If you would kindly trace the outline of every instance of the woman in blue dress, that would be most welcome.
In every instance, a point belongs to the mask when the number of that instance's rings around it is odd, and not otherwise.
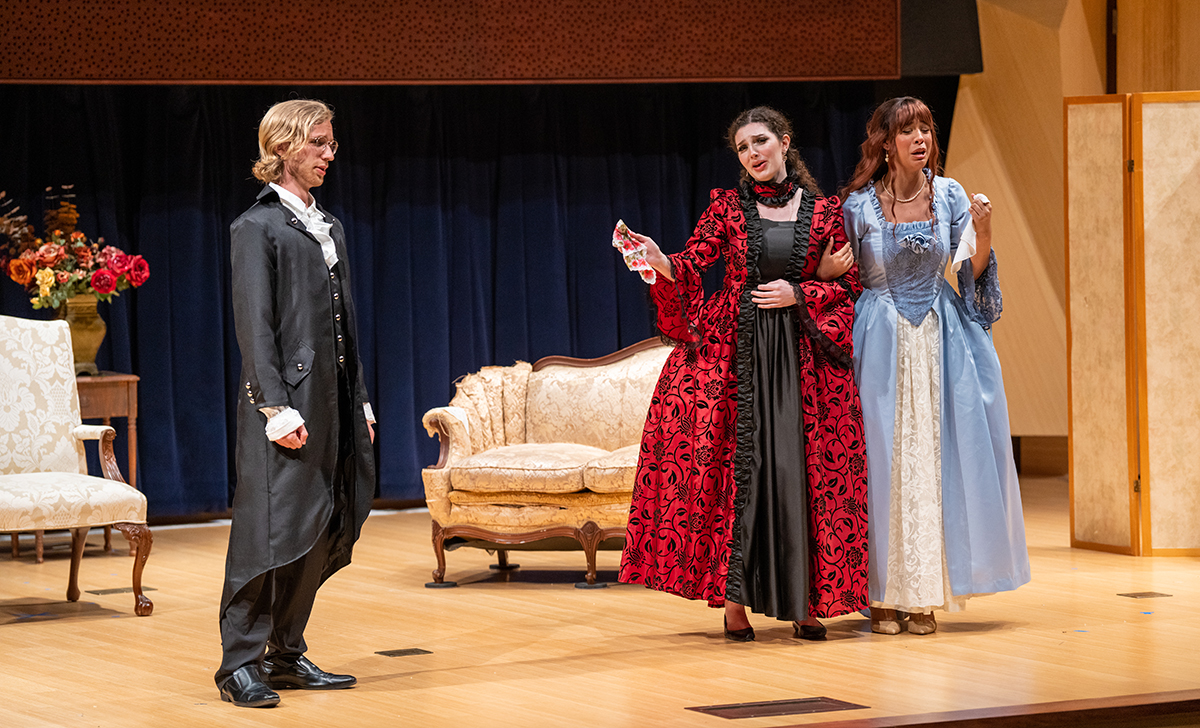
[[[936,630],[935,610],[960,611],[968,597],[1014,589],[1030,580],[1018,481],[1013,459],[1006,401],[999,363],[988,330],[999,317],[1001,304],[995,256],[991,249],[991,204],[980,194],[970,200],[959,182],[938,175],[939,153],[931,111],[919,99],[904,97],[883,102],[873,114],[843,209],[846,232],[857,260],[864,292],[856,304],[853,330],[854,366],[862,403],[868,464],[869,580],[873,632],[928,634]],[[952,261],[959,293],[944,278],[945,266]]]

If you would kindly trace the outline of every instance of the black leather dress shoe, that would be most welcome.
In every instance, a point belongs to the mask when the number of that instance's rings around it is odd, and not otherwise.
[[[257,665],[252,664],[241,667],[218,685],[223,701],[230,702],[239,707],[272,707],[280,703],[280,697],[263,682],[261,674]]]
[[[334,674],[323,671],[304,656],[267,658],[262,662],[263,681],[269,688],[282,689],[332,690],[352,687],[357,682],[355,676]]]

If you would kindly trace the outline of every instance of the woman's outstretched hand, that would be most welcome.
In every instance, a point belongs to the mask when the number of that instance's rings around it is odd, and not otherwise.
[[[645,257],[648,264],[668,280],[674,281],[672,267],[668,258],[657,245],[653,239],[648,236],[629,230],[629,236],[646,247]]]
[[[832,241],[826,248],[819,263],[815,276],[822,281],[830,281],[836,279],[850,270],[854,263],[853,253],[849,244],[845,244],[839,249],[834,252]]]
[[[796,304],[795,292],[791,284],[785,280],[780,279],[761,284],[751,293],[752,300],[759,308],[779,308],[788,307]]]

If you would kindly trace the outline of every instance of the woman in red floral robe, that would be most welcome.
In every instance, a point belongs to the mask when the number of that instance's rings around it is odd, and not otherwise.
[[[822,640],[826,630],[815,618],[837,616],[867,607],[866,478],[861,411],[851,365],[853,305],[862,288],[844,235],[839,199],[822,197],[791,143],[790,122],[775,110],[759,107],[742,113],[729,129],[729,139],[745,170],[739,190],[712,190],[712,200],[683,251],[666,257],[649,237],[633,235],[647,247],[646,259],[661,275],[651,289],[661,335],[677,344],[665,365],[652,399],[643,438],[619,579],[725,607],[725,637],[742,642],[755,638],[743,608],[796,623],[796,636]],[[723,256],[726,270],[721,288],[706,300],[700,276]]]

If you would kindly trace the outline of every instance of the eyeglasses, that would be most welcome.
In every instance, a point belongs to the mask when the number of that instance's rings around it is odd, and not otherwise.
[[[337,140],[326,140],[323,138],[313,139],[309,140],[309,144],[319,149],[329,148],[330,153],[336,154],[339,147]]]

